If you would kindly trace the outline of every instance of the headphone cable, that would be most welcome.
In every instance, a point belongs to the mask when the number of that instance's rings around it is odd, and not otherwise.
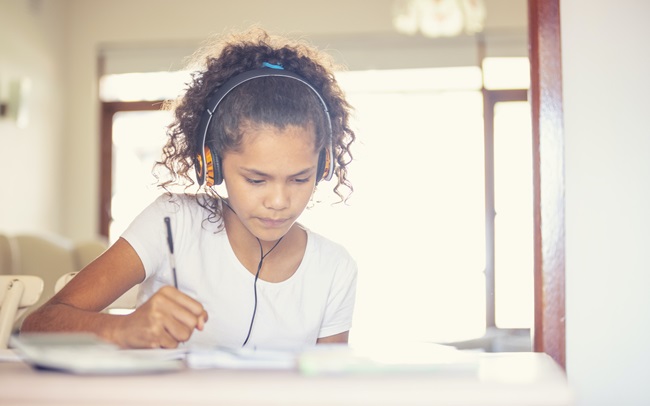
[[[242,345],[243,348],[247,343],[251,335],[253,324],[255,319],[258,301],[257,288],[256,286],[263,263],[263,261],[278,245],[282,240],[285,237],[283,236],[276,242],[270,250],[265,253],[263,251],[262,245],[260,240],[256,236],[260,249],[260,258],[254,280],[254,307],[248,333],[245,340]]]

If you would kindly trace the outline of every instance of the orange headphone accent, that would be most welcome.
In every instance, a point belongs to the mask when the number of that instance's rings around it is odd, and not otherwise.
[[[204,149],[204,153],[206,162],[206,186],[211,187],[215,184],[214,164],[213,166],[214,160],[210,148],[206,146]]]

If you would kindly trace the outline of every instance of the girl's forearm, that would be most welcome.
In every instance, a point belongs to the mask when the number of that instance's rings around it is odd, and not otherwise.
[[[28,316],[24,321],[21,327],[21,332],[29,333],[40,332],[85,332],[94,334],[107,341],[120,345],[116,332],[123,316],[109,314],[78,309],[66,304],[58,303],[56,304],[46,304]]]

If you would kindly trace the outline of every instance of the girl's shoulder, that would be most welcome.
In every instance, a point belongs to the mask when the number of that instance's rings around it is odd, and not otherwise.
[[[156,209],[171,213],[176,213],[182,211],[205,211],[210,212],[210,207],[215,207],[218,203],[217,201],[205,194],[166,193],[159,195],[152,204]]]
[[[301,225],[307,234],[308,238],[308,247],[309,247],[320,256],[324,258],[330,258],[335,259],[335,258],[353,261],[352,257],[345,246],[323,235],[313,231],[308,228]]]
[[[175,221],[195,223],[202,223],[210,229],[215,228],[207,226],[212,223],[218,230],[221,220],[215,216],[215,209],[221,205],[219,201],[205,194],[164,193],[163,193],[147,208],[158,216],[171,217],[173,222]]]
[[[317,278],[322,281],[329,280],[342,286],[347,286],[353,282],[357,276],[358,270],[357,262],[343,245],[328,238],[320,234],[304,228],[307,233],[308,239],[307,248],[303,260],[305,265],[305,269],[317,269],[319,272],[303,272],[303,275],[310,275]]]

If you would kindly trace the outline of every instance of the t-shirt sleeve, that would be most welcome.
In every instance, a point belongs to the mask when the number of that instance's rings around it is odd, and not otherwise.
[[[345,259],[341,260],[336,269],[333,282],[320,331],[318,337],[322,338],[349,331],[352,326],[352,321],[356,294],[357,274],[358,272],[356,262],[347,254]]]

